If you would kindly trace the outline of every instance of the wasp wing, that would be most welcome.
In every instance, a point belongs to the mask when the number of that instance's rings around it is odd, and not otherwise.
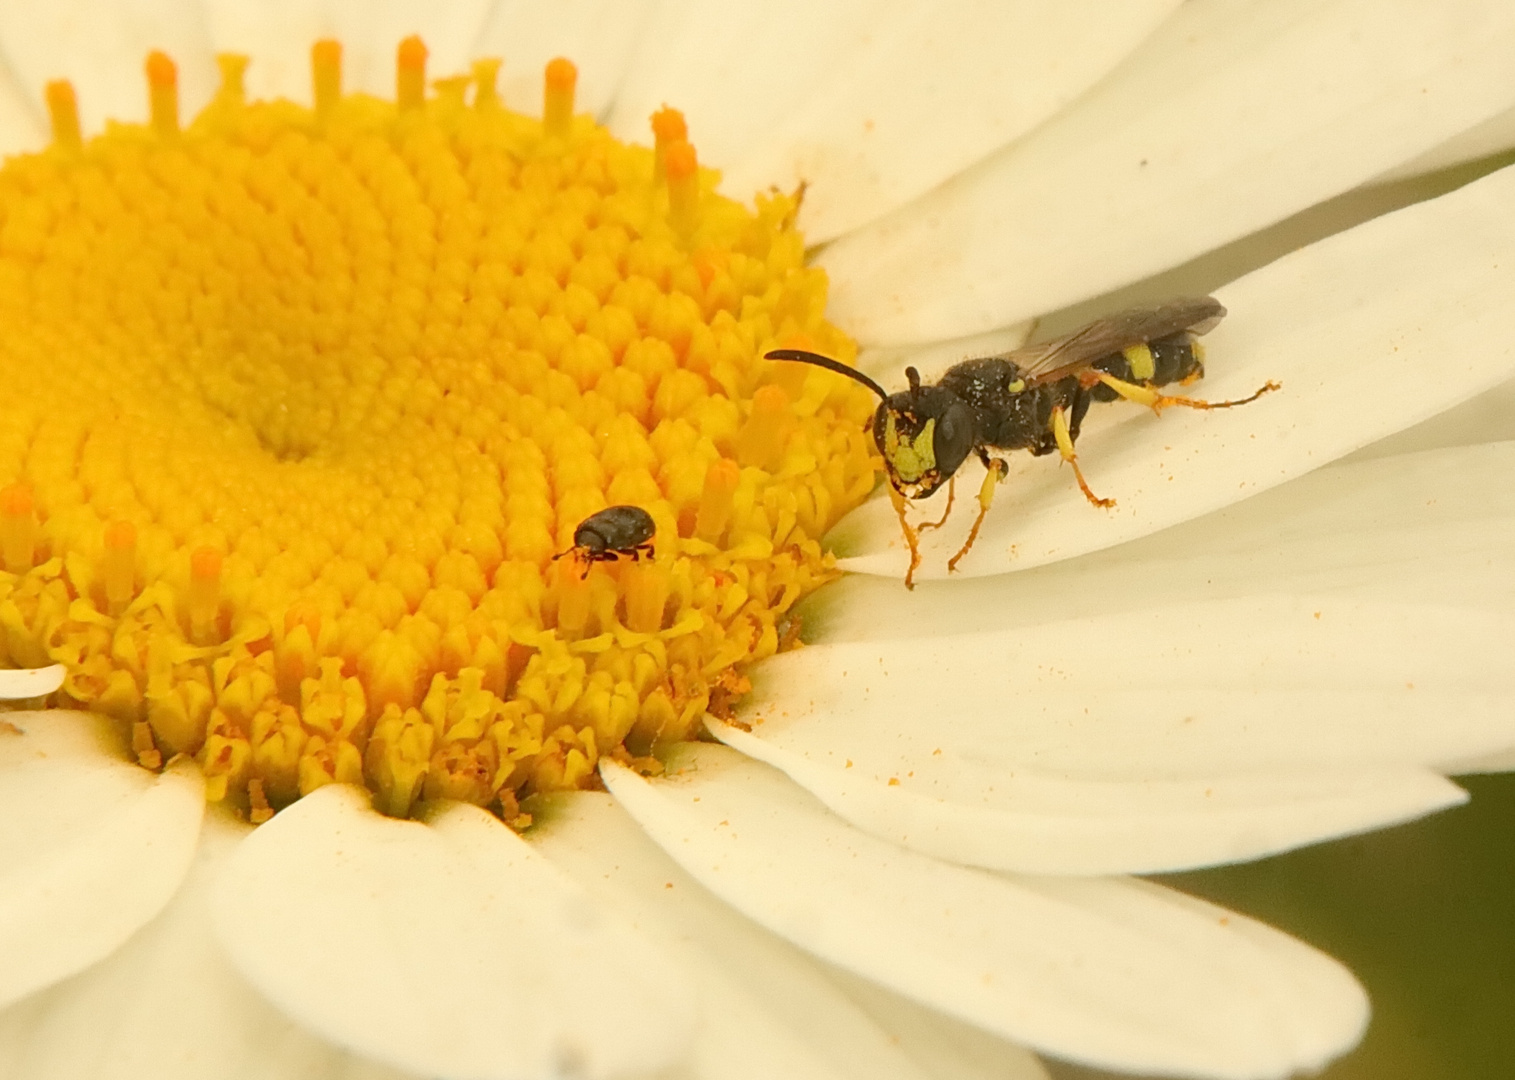
[[[1212,297],[1179,298],[1156,307],[1132,309],[1097,320],[1073,332],[1047,342],[1010,351],[1000,357],[1015,364],[1029,386],[1051,383],[1083,369],[1100,359],[1128,348],[1182,332],[1204,334],[1214,327],[1226,313],[1224,307]]]

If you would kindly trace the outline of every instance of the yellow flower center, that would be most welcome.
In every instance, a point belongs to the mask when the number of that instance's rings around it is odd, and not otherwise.
[[[835,572],[817,537],[871,489],[870,397],[843,379],[758,358],[772,346],[810,347],[849,358],[855,347],[824,320],[825,274],[805,266],[794,197],[759,196],[755,213],[714,193],[715,174],[698,167],[681,117],[669,109],[655,117],[656,149],[624,145],[573,109],[575,68],[561,59],[547,66],[544,119],[508,112],[496,93],[497,60],[427,86],[422,42],[400,45],[395,103],[341,91],[341,49],[331,41],[313,47],[314,107],[243,100],[243,57],[224,56],[218,97],[181,129],[173,62],[157,53],[147,63],[152,119],[83,140],[70,85],[48,87],[55,143],[0,169],[0,366],[6,385],[0,444],[0,664],[67,664],[63,700],[118,717],[145,766],[185,753],[201,761],[212,800],[229,800],[255,819],[327,782],[366,783],[393,815],[430,796],[472,800],[514,820],[524,794],[591,784],[599,755],[641,760],[744,690],[740,669],[793,638],[784,613]],[[656,525],[650,558],[593,559],[573,538],[584,520],[613,505],[641,507]]]

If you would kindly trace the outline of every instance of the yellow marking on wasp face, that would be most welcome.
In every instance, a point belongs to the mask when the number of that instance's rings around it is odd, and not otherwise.
[[[1018,393],[1022,391],[1026,388],[1026,383],[1024,379],[1018,379],[1006,385],[1006,392],[1011,393]]]
[[[934,454],[934,418],[929,419],[912,442],[902,438],[896,426],[895,414],[889,413],[886,419],[885,444],[885,455],[893,476],[906,483],[916,483],[927,473],[936,469]]]
[[[1133,379],[1143,381],[1152,379],[1155,375],[1155,361],[1149,346],[1143,342],[1126,348],[1123,353],[1131,369]]]

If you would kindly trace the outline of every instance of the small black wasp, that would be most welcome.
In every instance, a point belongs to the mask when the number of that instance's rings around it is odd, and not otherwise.
[[[1225,316],[1225,308],[1212,297],[1177,299],[1156,307],[1128,310],[1093,322],[1063,337],[1000,354],[965,360],[948,369],[935,385],[923,385],[915,367],[905,368],[909,389],[890,395],[870,377],[838,361],[804,350],[778,349],[765,354],[768,359],[806,363],[836,372],[867,386],[881,399],[872,422],[873,436],[883,459],[912,559],[904,583],[913,589],[913,574],[919,563],[917,532],[905,521],[905,499],[928,497],[953,478],[970,453],[976,454],[988,470],[978,497],[980,508],[966,542],[947,564],[951,571],[972,546],[992,500],[994,487],[1009,472],[1006,462],[988,451],[1028,450],[1036,456],[1057,452],[1072,466],[1079,488],[1094,506],[1111,507],[1115,501],[1094,496],[1079,467],[1074,445],[1090,401],[1131,400],[1159,411],[1170,404],[1202,409],[1227,408],[1249,403],[1280,386],[1271,381],[1246,398],[1218,403],[1158,393],[1154,388],[1176,382],[1188,384],[1203,375],[1202,349],[1192,339],[1211,330]],[[940,527],[947,515],[922,527]],[[948,514],[954,492],[949,488]]]
[[[651,555],[654,549],[651,541],[657,529],[653,518],[644,508],[631,505],[615,505],[599,511],[582,521],[575,530],[572,548],[553,556],[554,561],[572,554],[584,562],[583,579],[587,577],[596,561],[615,561],[626,555],[638,562],[643,554]]]

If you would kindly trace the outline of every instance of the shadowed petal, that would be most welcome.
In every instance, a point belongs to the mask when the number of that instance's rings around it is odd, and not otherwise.
[[[1185,3],[1123,66],[1078,102],[1023,140],[902,210],[836,242],[818,260],[833,276],[831,316],[864,341],[926,341],[972,333],[1062,307],[1151,275],[1365,182],[1501,110],[1515,97],[1515,7],[1472,0],[1427,5],[1416,0],[1297,0],[1243,5],[1220,0]]]
[[[1173,407],[1156,418],[1143,408],[1120,403],[1092,409],[1078,447],[1091,488],[1118,505],[1095,510],[1079,495],[1069,470],[1020,452],[1009,455],[1009,471],[973,550],[958,565],[969,576],[1021,569],[1111,546],[1239,501],[1463,401],[1508,379],[1515,366],[1515,311],[1507,301],[1515,286],[1515,169],[1505,169],[1449,195],[1384,217],[1291,254],[1219,291],[1229,315],[1206,340],[1208,376],[1195,390],[1211,401],[1245,396],[1270,379],[1283,387],[1244,408],[1206,412]],[[889,500],[877,496],[838,527],[833,538],[852,557],[840,561],[847,570],[903,577],[905,557]],[[962,511],[946,528],[924,534],[917,580],[946,576],[948,558],[964,541],[972,514]],[[959,485],[975,491],[983,471],[975,463],[959,471]],[[927,520],[939,517],[941,492],[919,508]]]
[[[1236,1078],[1282,1076],[1319,1065],[1357,1040],[1366,1018],[1366,1000],[1349,973],[1328,958],[1269,928],[1149,884],[1118,879],[1010,878],[948,864],[868,837],[837,819],[779,773],[725,749],[692,744],[679,750],[671,777],[652,784],[613,762],[600,765],[608,787],[659,844],[700,882],[743,913],[818,955],[936,1008],[1048,1052],[1107,1067]]]
[[[693,1005],[680,972],[599,908],[496,819],[475,807],[452,805],[427,824],[384,818],[370,809],[366,792],[333,784],[307,796],[264,825],[236,851],[214,894],[216,932],[238,970],[277,1006],[324,1037],[382,1062],[428,1074],[513,1080],[571,1073],[600,1077],[667,1066],[686,1051]]]
[[[803,180],[810,184],[800,221],[809,244],[826,242],[905,203],[1029,130],[1079,95],[1118,63],[1177,6],[1170,0],[1143,0],[1105,7],[1092,20],[1086,8],[1046,0],[954,0],[935,4],[664,4],[651,27],[611,118],[618,134],[644,138],[647,115],[665,101],[684,109],[701,155],[725,171],[724,190],[742,200],[775,184],[790,190]]]
[[[92,965],[119,947],[163,908],[183,880],[195,850],[203,809],[201,776],[192,762],[180,762],[157,776],[122,759],[106,734],[106,721],[77,712],[55,711],[40,713],[11,712],[0,718],[0,1007]]]

